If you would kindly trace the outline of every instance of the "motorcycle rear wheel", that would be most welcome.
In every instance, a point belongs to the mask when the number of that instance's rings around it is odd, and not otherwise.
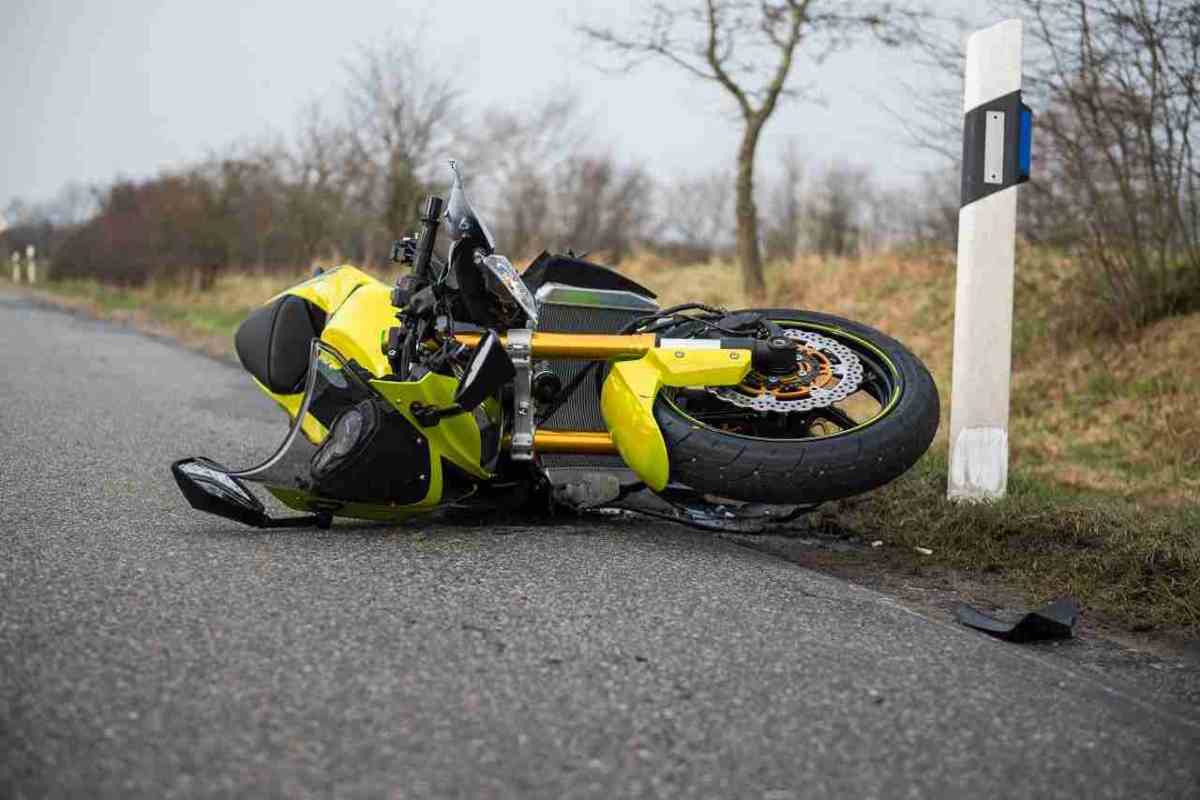
[[[755,309],[785,328],[811,332],[849,348],[864,366],[860,391],[866,411],[849,412],[846,407],[852,400],[798,412],[759,411],[730,404],[702,389],[664,390],[659,394],[654,411],[668,450],[671,479],[708,494],[753,502],[799,504],[829,501],[856,495],[886,484],[912,467],[928,448],[936,432],[940,416],[937,390],[927,368],[902,344],[871,327],[833,315],[794,309]]]

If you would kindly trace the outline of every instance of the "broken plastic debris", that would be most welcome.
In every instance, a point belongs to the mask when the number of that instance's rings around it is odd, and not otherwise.
[[[1018,643],[1071,638],[1080,615],[1079,604],[1073,598],[1065,597],[1057,599],[1034,611],[1027,613],[1016,622],[1006,622],[984,614],[965,604],[960,604],[956,611],[958,622],[1009,642]]]
[[[917,553],[924,555],[932,555],[933,553],[932,549],[927,548],[918,546],[914,548]]]
[[[883,545],[883,540],[875,540],[870,543],[871,548],[877,548]]]
[[[814,507],[806,505],[772,505],[752,503],[720,502],[686,489],[669,488],[661,494],[643,490],[626,494],[611,505],[630,511],[670,520],[685,525],[706,530],[746,534],[764,533],[797,519]]]

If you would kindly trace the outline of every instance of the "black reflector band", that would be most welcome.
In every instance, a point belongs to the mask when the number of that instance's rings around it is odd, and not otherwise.
[[[964,124],[961,196],[961,206],[965,206],[982,198],[1027,181],[1029,177],[1029,159],[1032,130],[1032,112],[1022,102],[1020,90],[976,106],[965,114]]]

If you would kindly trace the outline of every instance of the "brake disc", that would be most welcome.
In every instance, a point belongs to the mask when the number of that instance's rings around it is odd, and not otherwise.
[[[797,329],[784,329],[784,335],[800,343],[801,348],[797,355],[798,370],[812,360],[821,364],[825,378],[824,383],[798,384],[794,382],[789,384],[785,378],[778,387],[772,384],[773,378],[753,373],[747,378],[751,381],[737,386],[708,387],[708,391],[723,401],[742,407],[762,411],[790,412],[805,411],[829,406],[848,397],[858,389],[863,379],[863,367],[859,359],[850,348],[830,338],[813,332]]]

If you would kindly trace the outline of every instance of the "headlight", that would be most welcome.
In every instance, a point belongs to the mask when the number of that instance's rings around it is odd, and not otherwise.
[[[321,476],[327,471],[331,463],[342,459],[351,452],[362,436],[364,421],[362,414],[357,406],[346,411],[339,416],[329,434],[328,440],[314,456],[312,464],[312,473],[316,476]]]
[[[505,288],[513,299],[522,309],[528,318],[530,327],[536,327],[538,319],[538,312],[535,298],[523,281],[519,274],[506,257],[496,254],[478,257],[477,263],[482,263],[497,279]]]

